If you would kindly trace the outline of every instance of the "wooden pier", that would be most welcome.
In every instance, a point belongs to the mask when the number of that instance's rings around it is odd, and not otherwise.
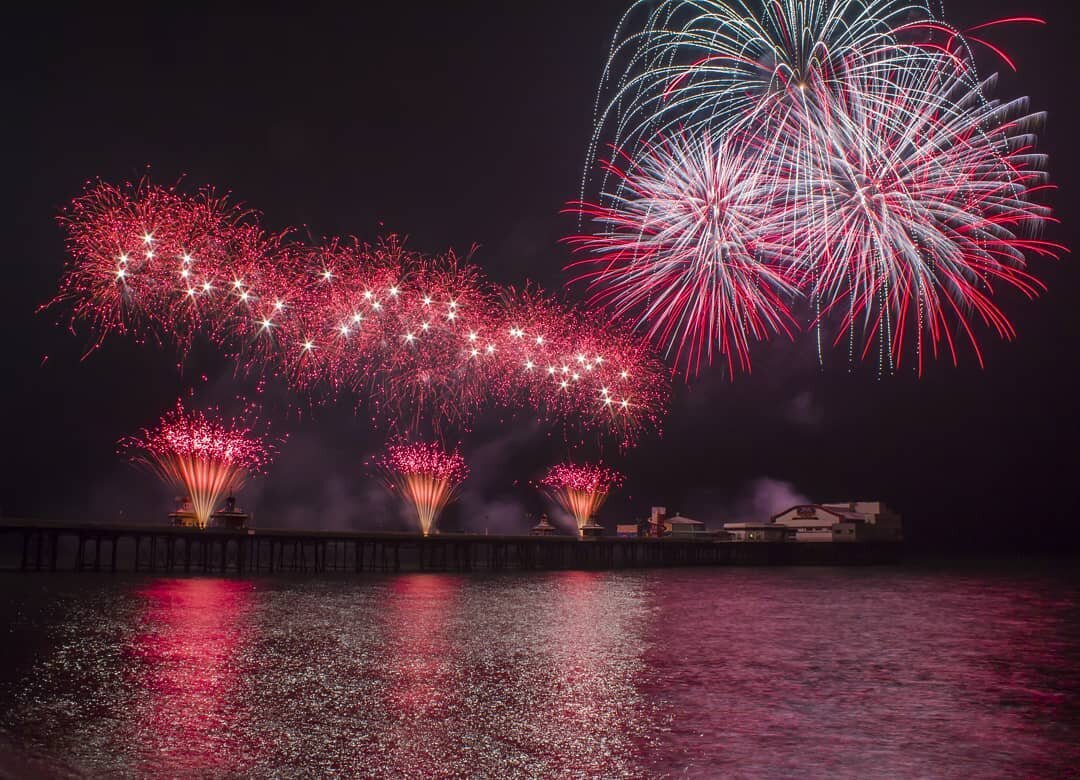
[[[293,531],[264,529],[206,529],[144,525],[61,524],[0,520],[0,549],[4,552],[2,568],[25,571],[136,572],[220,574],[269,574],[283,572],[356,572],[597,569],[725,565],[850,565],[896,562],[900,551],[897,544],[754,542],[642,538],[490,535],[449,533],[425,537],[414,533]]]

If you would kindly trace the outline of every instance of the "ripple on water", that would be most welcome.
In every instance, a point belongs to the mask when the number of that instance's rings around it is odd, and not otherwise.
[[[875,569],[722,569],[480,576],[413,574],[380,578],[272,579],[25,577],[1,613],[9,628],[0,723],[14,741],[88,770],[122,775],[472,777],[832,776],[841,777],[1062,775],[1080,764],[1080,615],[1076,578],[1069,574]]]

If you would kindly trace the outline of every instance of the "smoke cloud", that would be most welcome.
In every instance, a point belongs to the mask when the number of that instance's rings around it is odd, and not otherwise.
[[[786,421],[803,427],[816,429],[822,426],[824,415],[823,410],[811,391],[807,390],[792,397],[786,405],[784,417]]]
[[[727,512],[732,518],[731,522],[759,522],[766,521],[775,515],[795,505],[814,503],[789,482],[766,477],[762,477],[752,481],[736,498]]]
[[[509,427],[506,433],[499,435],[467,453],[470,473],[458,501],[460,518],[464,530],[502,534],[526,533],[530,527],[529,510],[525,503],[513,495],[513,484],[506,480],[515,470],[509,467],[515,456],[527,451],[539,434],[539,425],[534,421],[530,424],[520,423]]]
[[[669,514],[673,514],[677,510],[703,521],[712,529],[718,529],[725,522],[767,522],[773,516],[793,506],[814,503],[791,482],[764,476],[747,481],[734,493],[724,494],[717,491],[704,491],[693,494],[677,507],[668,506]]]
[[[372,457],[351,450],[351,441],[342,441],[340,453],[325,436],[312,431],[303,431],[292,434],[280,452],[269,477],[257,480],[247,486],[240,496],[244,508],[255,512],[255,525],[266,528],[296,528],[339,531],[360,530],[405,530],[415,527],[415,518],[410,518],[404,505],[382,485],[371,467],[365,467]]]

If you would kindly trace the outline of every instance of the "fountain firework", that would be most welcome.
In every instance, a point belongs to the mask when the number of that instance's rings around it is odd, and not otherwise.
[[[599,464],[584,464],[564,463],[553,466],[539,484],[559,505],[574,517],[580,535],[585,526],[606,500],[610,491],[622,483],[622,477],[618,472]]]
[[[390,488],[397,491],[415,510],[422,534],[426,536],[436,531],[437,521],[442,511],[453,498],[458,488],[468,475],[468,469],[459,451],[448,452],[439,444],[432,442],[406,444],[396,444],[389,446],[386,453],[377,464],[386,476]]]
[[[192,503],[198,527],[206,526],[220,499],[237,491],[243,486],[250,474],[261,472],[272,459],[276,446],[252,430],[257,424],[253,417],[249,423],[237,418],[222,421],[213,410],[209,414],[196,410],[187,410],[179,400],[176,407],[165,414],[155,428],[142,430],[141,435],[123,438],[119,443],[120,453],[133,462],[146,467],[176,489],[185,491]]]

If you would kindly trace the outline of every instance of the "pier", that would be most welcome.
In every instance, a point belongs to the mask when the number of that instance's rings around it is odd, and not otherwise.
[[[21,571],[135,572],[221,574],[246,574],[350,572],[601,569],[733,565],[858,565],[899,561],[900,545],[888,543],[825,543],[755,542],[644,538],[502,535],[445,533],[425,537],[415,533],[309,531],[254,529],[195,528],[143,525],[70,524],[0,520],[0,568]]]

